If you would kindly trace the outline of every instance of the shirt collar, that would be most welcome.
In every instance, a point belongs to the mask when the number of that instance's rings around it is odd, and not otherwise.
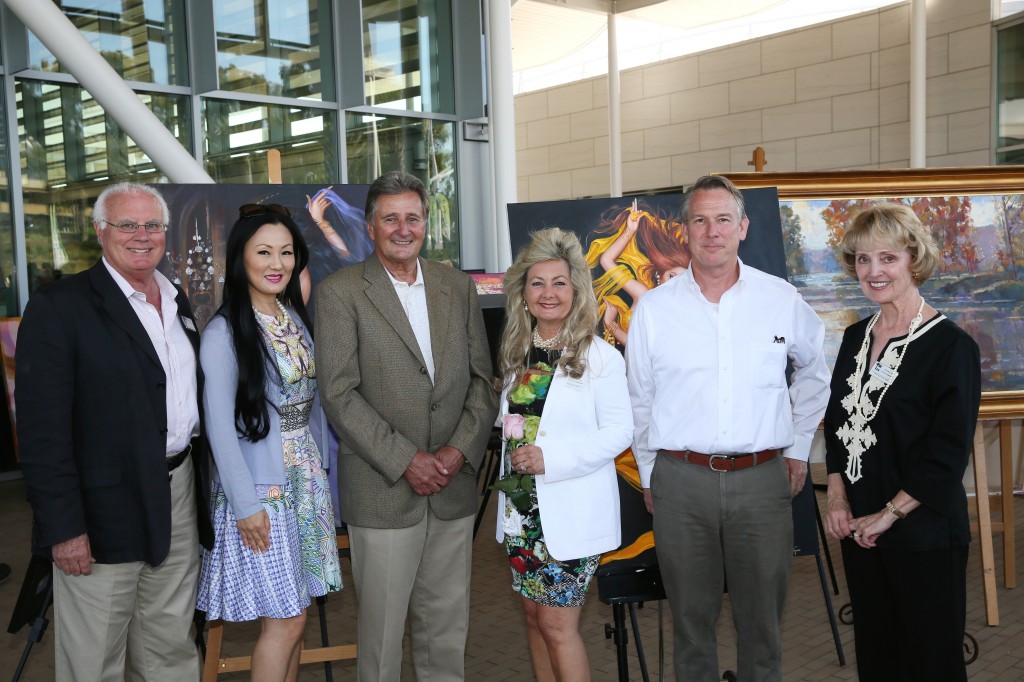
[[[701,287],[695,280],[692,269],[692,260],[691,263],[681,275],[685,278],[692,291],[699,292]],[[739,266],[739,274],[737,282],[734,286],[740,285],[746,282],[749,274],[749,266],[746,266],[738,256],[737,259]]]
[[[145,299],[145,295],[141,292],[136,291],[128,281],[115,269],[110,264],[105,257],[102,257],[102,262],[113,279],[126,298],[130,298],[137,294],[141,296]],[[160,272],[157,270],[152,273],[163,298],[168,298],[175,299],[177,295],[177,291],[172,283]]]
[[[419,285],[420,286],[424,285],[422,269],[419,263],[418,257],[416,261],[417,269],[417,273],[414,282],[410,284],[396,278],[385,268],[384,268],[389,278],[395,286],[402,285],[406,285],[411,287]]]

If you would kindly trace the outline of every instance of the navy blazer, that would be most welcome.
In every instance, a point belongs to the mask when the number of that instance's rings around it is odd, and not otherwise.
[[[102,564],[141,561],[158,566],[169,553],[171,529],[171,500],[166,458],[166,402],[165,373],[145,328],[101,260],[88,270],[59,280],[33,294],[20,324],[16,352],[16,406],[21,465],[33,510],[33,552],[48,557],[56,544],[88,532],[92,555]],[[202,434],[191,457],[196,473],[196,501],[200,540],[206,547],[213,546],[205,481],[206,445]],[[204,384],[198,360],[199,337],[185,292],[178,290],[176,311],[168,311],[192,322],[182,325],[197,354],[197,386],[200,393]]]

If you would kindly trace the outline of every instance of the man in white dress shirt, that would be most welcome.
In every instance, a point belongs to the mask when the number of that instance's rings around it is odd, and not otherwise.
[[[156,270],[165,253],[168,207],[159,193],[150,187],[125,183],[107,188],[96,201],[92,220],[104,257],[87,271],[66,277],[34,293],[23,315],[16,352],[18,431],[24,477],[33,509],[33,552],[52,558],[55,619],[55,676],[58,681],[79,680],[112,682],[125,680],[126,651],[130,660],[128,680],[179,681],[199,679],[199,657],[189,632],[194,608],[201,542],[212,547],[212,532],[200,475],[205,453],[199,401],[203,382],[197,359],[199,336],[186,294]]]
[[[742,195],[728,179],[705,175],[683,196],[682,213],[693,261],[683,274],[644,295],[635,309],[626,346],[629,388],[635,419],[634,448],[648,509],[654,516],[654,531],[660,567],[673,615],[675,676],[679,682],[720,680],[715,630],[726,582],[738,638],[738,679],[748,682],[781,681],[781,622],[791,565],[793,541],[791,499],[805,484],[810,445],[829,398],[829,373],[823,352],[824,326],[817,316],[789,283],[744,265],[737,252],[749,229]],[[787,386],[787,360],[793,371]]]

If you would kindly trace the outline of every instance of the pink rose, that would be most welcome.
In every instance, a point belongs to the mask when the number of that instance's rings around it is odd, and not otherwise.
[[[523,438],[524,433],[525,417],[520,414],[508,414],[503,416],[503,436],[507,439],[519,440]]]

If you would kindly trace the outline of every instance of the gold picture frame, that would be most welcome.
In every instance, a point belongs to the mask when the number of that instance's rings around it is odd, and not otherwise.
[[[1024,194],[1024,167],[1017,166],[979,167],[805,172],[764,172],[720,173],[741,189],[760,187],[776,187],[780,202],[794,200],[877,199],[911,197],[935,197],[957,195],[971,195],[984,196]],[[983,392],[980,419],[1007,419],[1024,417],[1024,390],[988,390]]]

